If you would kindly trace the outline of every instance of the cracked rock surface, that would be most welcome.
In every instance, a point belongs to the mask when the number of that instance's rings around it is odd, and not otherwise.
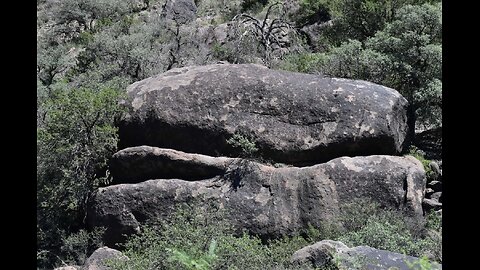
[[[119,122],[120,148],[146,145],[214,156],[238,156],[239,152],[225,142],[237,132],[249,138],[259,147],[258,155],[265,159],[297,166],[313,165],[343,156],[361,156],[377,154],[396,155],[403,150],[407,131],[406,118],[407,101],[396,90],[364,81],[322,77],[315,75],[274,70],[256,64],[214,64],[203,66],[193,66],[173,69],[161,74],[134,83],[127,88],[128,98],[122,102],[128,111]]]
[[[112,246],[125,240],[122,234],[128,235],[140,231],[142,223],[157,218],[162,219],[173,213],[180,204],[186,202],[196,207],[204,207],[207,201],[216,204],[227,211],[227,218],[239,231],[244,229],[263,238],[274,238],[292,234],[311,225],[317,227],[325,225],[339,217],[341,204],[360,198],[369,198],[383,206],[402,209],[406,215],[418,220],[423,220],[422,203],[425,186],[425,173],[420,162],[412,157],[400,157],[381,155],[362,157],[344,157],[335,159],[325,163],[307,167],[283,167],[279,168],[242,159],[211,157],[152,147],[137,147],[122,150],[116,156],[122,156],[125,163],[129,156],[134,160],[135,168],[130,167],[132,172],[140,172],[144,162],[153,168],[178,168],[177,172],[173,169],[160,169],[151,174],[152,178],[148,180],[142,175],[141,180],[134,184],[117,184],[99,189],[93,198],[87,217],[90,226],[105,226],[107,229],[104,240],[106,245]],[[190,163],[199,168],[211,168],[211,172],[205,175],[206,179],[181,179],[186,175],[182,170],[183,166],[187,168]],[[131,175],[130,180],[135,178]]]

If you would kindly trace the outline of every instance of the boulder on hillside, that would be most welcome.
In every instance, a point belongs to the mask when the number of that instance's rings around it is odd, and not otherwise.
[[[165,4],[162,7],[162,13],[166,18],[175,20],[182,24],[193,21],[196,17],[197,7],[194,0],[166,0]]]
[[[127,260],[128,258],[121,252],[117,250],[106,247],[101,247],[94,251],[86,261],[82,269],[83,270],[110,270],[111,268],[104,263],[108,260],[116,259]]]
[[[378,202],[381,206],[404,210],[405,215],[419,221],[423,221],[422,203],[425,185],[425,172],[420,162],[412,157],[375,156],[349,158],[349,157],[338,158],[326,163],[308,167],[285,167],[279,168],[241,159],[227,164],[228,168],[224,171],[218,170],[219,174],[203,180],[165,179],[179,172],[163,169],[155,172],[155,179],[135,184],[118,184],[99,189],[90,202],[87,216],[89,225],[93,227],[102,226],[106,228],[104,243],[110,246],[125,241],[124,236],[141,231],[141,223],[157,219],[164,219],[174,212],[183,202],[197,207],[201,207],[211,202],[226,210],[226,218],[239,230],[244,229],[263,238],[275,238],[285,235],[291,235],[304,229],[310,224],[316,227],[332,224],[339,215],[341,205],[360,199],[369,199]],[[157,151],[163,153],[162,167],[169,167],[197,156],[176,151],[163,149]],[[224,158],[211,158],[207,160],[210,164],[223,164]],[[141,168],[141,157],[134,156],[137,168]],[[144,155],[145,161],[150,162],[148,155]],[[133,172],[138,172],[142,177],[142,172],[133,168]],[[130,175],[130,181],[135,177]]]
[[[215,156],[238,156],[241,151],[228,144],[227,140],[237,133],[251,139],[259,147],[258,155],[268,160],[301,166],[317,164],[341,156],[353,156],[377,154],[399,154],[405,145],[407,101],[395,90],[368,82],[335,78],[326,78],[314,75],[273,70],[259,65],[247,64],[214,64],[205,66],[196,66],[173,69],[162,74],[134,83],[127,88],[128,98],[123,103],[128,111],[119,122],[120,148],[147,145]]]
[[[310,264],[314,267],[320,268],[332,265],[340,266],[340,269],[359,269],[380,270],[391,269],[406,270],[417,269],[414,267],[419,267],[420,262],[419,258],[383,250],[376,249],[366,246],[361,246],[349,248],[341,242],[329,240],[324,240],[303,248],[295,252],[291,258],[291,262],[298,265]],[[443,269],[440,264],[433,262],[431,270]]]

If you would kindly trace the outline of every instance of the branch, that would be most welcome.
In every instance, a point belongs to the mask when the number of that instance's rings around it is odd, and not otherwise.
[[[268,7],[265,17],[263,21],[262,29],[264,29],[264,28],[266,24],[272,8],[277,5],[281,5],[281,3],[279,2],[277,2],[273,4]]]

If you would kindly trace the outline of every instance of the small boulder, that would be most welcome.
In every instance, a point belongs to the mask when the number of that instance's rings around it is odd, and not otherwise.
[[[437,201],[441,203],[442,201],[442,192],[437,192],[433,193],[430,197],[430,199],[436,200]]]
[[[91,256],[87,259],[82,269],[83,270],[114,270],[104,264],[108,260],[115,259],[126,260],[129,258],[122,254],[124,253],[117,250],[106,247],[101,247],[94,251]]]
[[[167,0],[163,6],[162,14],[167,18],[175,20],[182,24],[193,21],[196,17],[197,7],[194,0]]]
[[[433,211],[440,210],[442,207],[442,203],[438,202],[437,200],[431,199],[424,199],[423,202],[423,206],[425,211],[426,211],[435,210]]]
[[[78,266],[64,266],[62,267],[58,267],[53,270],[79,270],[82,268]]]
[[[294,265],[302,265],[309,264],[317,268],[332,266],[340,267],[340,269],[358,269],[381,270],[389,269],[408,270],[413,269],[409,266],[419,264],[419,258],[405,255],[384,250],[377,249],[366,246],[361,246],[349,248],[341,242],[329,240],[324,240],[303,248],[295,252],[290,259]],[[431,270],[443,269],[440,264],[433,262]]]

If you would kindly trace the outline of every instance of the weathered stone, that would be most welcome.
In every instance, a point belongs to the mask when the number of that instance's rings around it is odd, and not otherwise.
[[[94,251],[90,257],[88,258],[83,267],[82,270],[113,270],[113,269],[109,267],[104,263],[108,260],[117,259],[123,260],[127,260],[129,258],[124,255],[120,251],[106,247],[101,247]]]
[[[436,200],[437,201],[441,203],[442,201],[442,192],[437,192],[433,193],[430,197],[430,199]]]
[[[438,163],[434,161],[431,161],[429,164],[429,166],[432,171],[435,175],[441,175],[441,171]]]
[[[53,270],[77,270],[82,269],[78,266],[64,266],[62,267],[58,267]]]
[[[383,250],[376,249],[366,246],[361,246],[349,248],[341,242],[328,240],[324,240],[303,248],[295,252],[291,258],[291,262],[297,265],[310,264],[314,267],[326,267],[335,263],[343,269],[358,269],[381,270],[389,269],[408,270],[412,269],[408,264],[419,264],[419,258]],[[432,269],[442,269],[441,265],[437,263],[432,263]]]
[[[244,229],[263,238],[275,238],[285,235],[290,235],[307,228],[309,224],[318,227],[332,223],[339,215],[341,205],[359,199],[370,199],[377,202],[382,206],[403,209],[405,214],[417,220],[423,220],[422,203],[425,185],[425,172],[420,162],[412,157],[371,156],[351,158],[347,157],[334,159],[330,162],[309,167],[286,167],[278,168],[244,160],[228,163],[228,169],[223,172],[219,169],[219,175],[204,180],[188,181],[177,179],[163,179],[160,171],[157,175],[160,179],[151,180],[136,184],[121,184],[100,188],[92,199],[87,215],[89,226],[103,226],[107,228],[104,243],[108,245],[124,242],[123,234],[127,235],[140,231],[143,222],[169,216],[181,203],[188,203],[197,207],[202,207],[206,201],[212,202],[227,210],[226,219],[232,222],[237,229]],[[175,157],[178,151],[163,149],[163,164],[168,164],[168,158]],[[223,164],[225,158],[209,158],[210,164]],[[179,159],[172,159],[171,164],[177,164]]]
[[[273,70],[257,65],[212,64],[212,65],[178,68],[132,84],[127,89],[129,98],[123,102],[128,111],[119,123],[120,148],[147,145],[215,156],[238,156],[240,152],[226,142],[233,134],[240,133],[254,141],[259,149],[258,155],[272,161],[303,166],[317,164],[337,157],[379,154],[397,154],[403,149],[407,128],[405,110],[408,102],[395,90],[368,82],[334,78],[325,78],[315,75]]]
[[[327,30],[333,26],[334,22],[334,20],[329,20],[327,21],[317,22],[315,23],[306,25],[301,28],[300,31],[305,38],[307,43],[312,49],[316,50],[325,49],[327,48],[325,43],[320,41],[322,36],[323,38],[325,30]]]
[[[434,211],[438,210],[442,208],[442,203],[438,202],[437,200],[431,199],[424,199],[422,204],[426,212],[427,211],[434,210]]]
[[[109,168],[115,184],[122,183],[136,183],[151,179],[169,179],[174,178],[188,180],[198,180],[211,178],[225,173],[231,163],[235,162],[239,159],[220,157],[216,158],[198,154],[190,154],[169,149],[164,149],[146,146],[142,146],[124,149],[114,154],[110,162]]]
[[[430,198],[430,196],[434,193],[436,192],[431,188],[426,188],[425,192],[425,196],[428,198]]]
[[[331,263],[333,259],[333,255],[337,253],[339,249],[340,250],[344,250],[349,248],[344,244],[342,242],[330,240],[324,240],[305,247],[297,251],[293,254],[291,258],[291,262],[295,265],[301,265],[309,263],[314,267],[323,267],[327,266]]]
[[[197,7],[195,4],[194,0],[167,0],[163,6],[162,12],[166,18],[175,20],[180,23],[185,23],[193,21],[196,17]]]

